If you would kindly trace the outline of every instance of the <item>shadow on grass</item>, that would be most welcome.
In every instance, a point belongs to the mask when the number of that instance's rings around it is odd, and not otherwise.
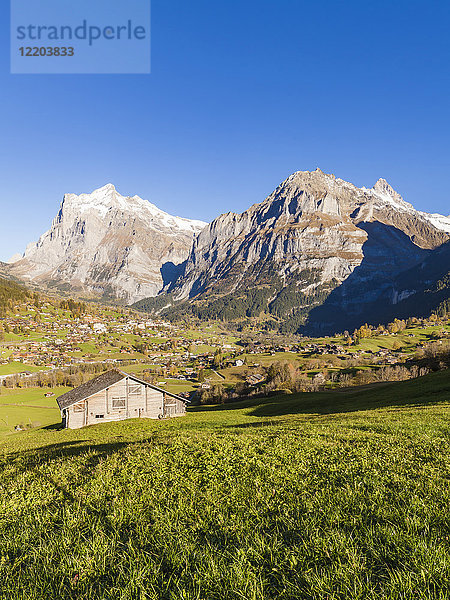
[[[367,411],[385,408],[423,407],[440,402],[450,401],[450,370],[445,370],[407,381],[397,382],[386,382],[351,388],[333,390],[322,392],[310,392],[290,394],[261,398],[248,399],[244,401],[214,406],[193,407],[189,412],[208,412],[232,410],[245,410],[247,415],[259,417],[272,417],[293,414],[301,414],[322,415],[361,411]]]
[[[58,422],[58,423],[51,424],[41,428],[41,429],[48,430],[63,430],[64,428],[62,422]]]
[[[110,507],[106,504],[98,503],[89,499],[89,494],[80,494],[86,483],[90,481],[97,468],[106,458],[137,442],[116,442],[96,444],[89,440],[84,440],[69,441],[53,444],[34,450],[18,452],[7,456],[9,470],[2,478],[2,484],[6,485],[9,480],[13,480],[25,470],[29,473],[32,481],[42,481],[47,488],[57,491],[60,498],[58,503],[62,506],[72,506],[74,510],[78,512],[83,511],[86,517],[86,521],[96,528],[101,528],[107,535],[116,539],[120,545],[126,547],[129,541],[139,535],[139,522],[132,522],[128,519],[123,523],[118,524],[111,515]],[[75,473],[68,475],[65,471],[64,459],[84,455],[81,463]],[[14,515],[17,528],[26,519],[30,509],[25,503]],[[60,514],[48,525],[56,527],[55,536],[65,524]],[[40,509],[44,510],[55,503],[53,499],[45,499],[40,504]],[[58,469],[53,469],[53,463],[62,459]],[[147,515],[146,520],[151,523],[153,518]]]
[[[69,458],[75,458],[82,455],[86,455],[85,467],[83,471],[90,471],[99,463],[104,460],[127,447],[152,441],[152,437],[139,440],[119,441],[113,441],[106,443],[97,443],[91,439],[69,440],[40,447],[27,450],[20,450],[6,454],[4,458],[10,466],[16,465],[18,470],[32,470],[44,464],[51,463]],[[0,461],[1,468],[3,461]]]
[[[266,427],[275,424],[279,425],[281,421],[270,419],[281,416],[301,414],[311,417],[361,411],[368,411],[384,408],[396,409],[409,407],[417,409],[444,402],[450,402],[450,370],[445,370],[412,380],[324,392],[287,394],[265,398],[254,398],[243,401],[223,405],[192,407],[188,412],[192,414],[211,413],[211,424],[214,424],[214,413],[226,411],[242,411],[242,420],[238,414],[237,423],[222,423],[223,428],[237,428]],[[85,455],[83,471],[92,470],[99,462],[128,447],[151,443],[164,444],[165,434],[155,432],[139,439],[120,439],[105,429],[105,435],[93,440],[86,431],[86,438],[73,440],[63,439],[59,442],[27,450],[18,450],[5,454],[0,461],[0,467],[13,467],[20,470],[37,468],[43,464]],[[61,428],[61,424],[52,424],[45,429],[56,431]],[[260,421],[245,421],[249,417],[260,417]],[[185,424],[188,428],[195,427],[195,420]],[[109,435],[109,442],[104,440]]]

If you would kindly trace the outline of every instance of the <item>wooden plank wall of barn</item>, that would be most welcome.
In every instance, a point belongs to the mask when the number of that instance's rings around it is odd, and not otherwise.
[[[157,418],[164,413],[163,403],[164,399],[164,393],[146,386],[131,379],[126,378],[88,398],[84,403],[84,411],[80,412],[76,411],[75,405],[69,407],[69,418],[68,427],[73,428],[78,428],[88,424],[121,420],[129,418]],[[113,398],[125,398],[125,409],[113,408]],[[130,388],[136,390],[140,393],[130,393]],[[97,415],[104,415],[99,419]]]

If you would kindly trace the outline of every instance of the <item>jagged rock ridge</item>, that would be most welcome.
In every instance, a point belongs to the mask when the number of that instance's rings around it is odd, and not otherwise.
[[[156,294],[164,287],[164,267],[176,273],[176,265],[180,265],[187,257],[194,237],[207,223],[172,216],[162,211],[148,201],[137,196],[129,197],[122,196],[111,183],[88,194],[65,194],[60,209],[49,230],[35,243],[29,244],[22,256],[13,258],[9,273],[42,286],[100,297],[123,300],[128,303]]]
[[[380,300],[391,303],[397,300],[402,291],[395,288],[396,275],[423,261],[428,253],[449,240],[450,218],[417,211],[400,197],[383,178],[378,180],[372,189],[361,188],[318,170],[312,172],[300,171],[290,176],[265,200],[240,214],[230,213],[220,215],[196,237],[182,277],[168,289],[173,306],[165,312],[193,311],[200,316],[221,318],[230,320],[265,314],[290,330],[297,330],[307,322],[308,315],[345,282],[351,282],[349,293],[342,301],[355,315],[360,308]],[[152,302],[139,304],[151,309]],[[164,305],[162,297],[157,304]],[[186,301],[191,298],[188,310]]]

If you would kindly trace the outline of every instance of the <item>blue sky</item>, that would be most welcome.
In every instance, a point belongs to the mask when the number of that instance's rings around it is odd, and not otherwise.
[[[172,214],[207,220],[229,210],[240,211],[263,199],[293,171],[319,168],[359,185],[372,186],[379,177],[385,177],[406,199],[422,210],[449,214],[450,118],[450,3],[446,1],[319,1],[286,0],[272,1],[153,0],[152,5],[152,73],[148,75],[9,75],[9,12],[2,2],[0,25],[2,51],[0,55],[0,259],[6,259],[47,230],[65,192],[86,193],[111,181],[123,195],[141,195]]]

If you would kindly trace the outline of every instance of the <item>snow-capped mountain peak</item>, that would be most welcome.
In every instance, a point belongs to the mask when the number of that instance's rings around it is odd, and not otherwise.
[[[69,209],[79,215],[91,210],[97,212],[103,219],[109,213],[114,210],[126,212],[130,212],[147,222],[150,228],[156,226],[196,233],[206,226],[205,222],[171,215],[160,209],[154,204],[147,200],[137,195],[131,196],[124,196],[117,191],[116,187],[112,184],[108,183],[89,194],[85,193],[79,195],[73,194],[65,194],[61,208],[62,211]]]
[[[393,189],[385,179],[380,178],[369,192],[376,195],[376,200],[400,212],[424,219],[427,221],[437,229],[450,234],[450,216],[446,216],[435,213],[432,214],[417,210],[413,206],[413,205],[405,201],[400,194]]]
[[[403,199],[401,195],[393,189],[391,185],[384,179],[380,178],[370,190],[367,190],[374,199],[376,204],[380,205],[389,205],[392,207],[401,211],[414,211],[414,207]]]
[[[202,230],[207,223],[170,215],[148,201],[136,196],[122,196],[113,184],[109,183],[89,193],[75,194],[65,194],[58,213],[48,231],[41,236],[37,242],[29,244],[20,260],[15,256],[11,260],[12,268],[17,276],[51,286],[59,285],[95,295],[105,294],[131,301],[150,295],[155,295],[167,282],[167,277],[174,276],[177,266],[187,258],[194,236]]]
[[[402,199],[401,197],[384,178],[379,178],[375,184],[372,189],[376,192],[379,192],[380,194],[387,195],[393,198]]]

